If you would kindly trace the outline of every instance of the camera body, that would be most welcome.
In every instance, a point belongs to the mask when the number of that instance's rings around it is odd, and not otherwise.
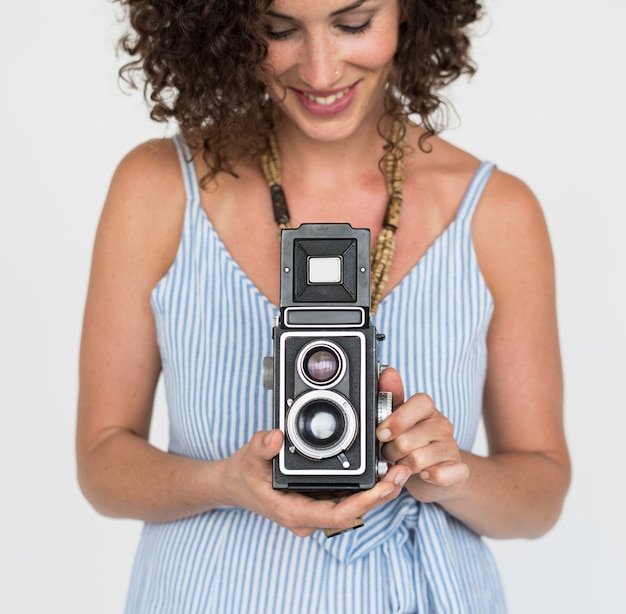
[[[370,323],[370,232],[366,229],[354,229],[348,224],[304,224],[297,229],[283,229],[281,237],[281,265],[280,310],[273,329],[273,356],[264,360],[264,385],[274,391],[274,426],[284,433],[284,443],[279,453],[273,460],[273,485],[274,489],[323,493],[370,489],[388,470],[375,435],[376,426],[392,411],[390,394],[378,392],[379,361],[378,344],[382,337]]]

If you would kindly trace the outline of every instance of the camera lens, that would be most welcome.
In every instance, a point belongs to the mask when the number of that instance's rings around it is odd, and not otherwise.
[[[308,354],[305,360],[304,368],[307,375],[313,380],[317,382],[325,382],[334,378],[338,372],[339,366],[339,362],[337,356],[333,353],[327,350],[317,350]]]
[[[335,406],[329,403],[323,401],[311,403],[303,409],[298,417],[297,425],[297,429],[303,440],[314,446],[326,447],[335,444],[340,438],[345,429],[345,421],[339,409]]]
[[[335,344],[328,341],[315,341],[305,346],[300,352],[298,359],[298,370],[302,378],[311,386],[317,388],[329,387],[341,380],[345,372],[346,366],[346,362],[342,350]]]
[[[356,438],[357,430],[357,415],[353,406],[344,396],[329,390],[311,390],[297,397],[291,406],[287,415],[286,425],[286,433],[296,449],[305,456],[318,460],[336,456],[350,447]]]

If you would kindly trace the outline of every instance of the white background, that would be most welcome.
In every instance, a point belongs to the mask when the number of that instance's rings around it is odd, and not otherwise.
[[[114,45],[117,32],[112,5],[105,0],[30,1],[5,4],[0,49],[3,79],[0,107],[4,124],[0,138],[0,294],[0,495],[0,611],[7,612],[120,613],[140,523],[99,517],[83,499],[76,484],[73,446],[79,337],[94,230],[113,169],[123,154],[143,139],[164,134],[164,128],[149,121],[140,95],[124,96],[117,87]],[[553,532],[536,541],[491,542],[503,574],[511,614],[626,612],[626,533],[625,476],[626,290],[625,286],[626,180],[624,85],[626,57],[622,44],[626,4],[612,0],[516,0],[489,0],[489,16],[475,45],[480,71],[471,83],[458,85],[452,94],[461,124],[446,133],[450,140],[524,179],[543,202],[557,261],[560,324],[566,380],[566,424],[575,475],[562,518]],[[157,419],[156,440],[163,441],[163,418]]]

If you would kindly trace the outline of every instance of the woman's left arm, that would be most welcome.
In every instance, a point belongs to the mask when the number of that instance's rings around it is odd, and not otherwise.
[[[489,448],[488,457],[482,457],[459,449],[454,438],[453,427],[426,395],[417,395],[400,404],[395,411],[378,429],[379,438],[386,442],[383,451],[390,460],[410,466],[414,473],[405,487],[420,501],[437,503],[476,532],[494,538],[537,537],[548,531],[558,519],[570,481],[570,462],[564,434],[562,411],[563,398],[561,365],[557,327],[553,257],[546,225],[540,206],[531,192],[521,181],[496,170],[473,220],[474,245],[481,270],[494,299],[494,311],[488,335],[488,364],[484,395],[483,414]],[[392,391],[395,404],[404,397],[398,373],[391,370],[381,376],[381,388]]]

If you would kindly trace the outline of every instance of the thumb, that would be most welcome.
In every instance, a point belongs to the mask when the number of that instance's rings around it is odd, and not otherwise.
[[[265,460],[270,460],[279,453],[283,440],[282,432],[277,429],[269,431],[261,431],[255,434],[250,441],[250,447],[252,452]]]
[[[395,409],[404,402],[404,389],[402,379],[399,372],[395,369],[387,366],[382,372],[379,378],[379,390],[392,393],[393,403],[393,408]]]

